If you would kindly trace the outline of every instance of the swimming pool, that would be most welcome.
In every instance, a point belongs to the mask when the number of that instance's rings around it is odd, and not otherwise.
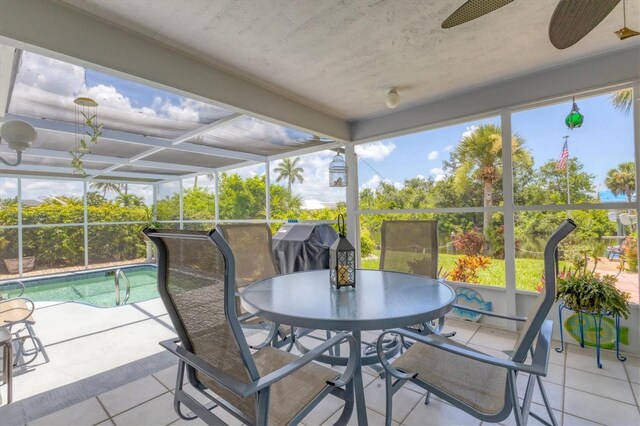
[[[134,303],[158,297],[157,286],[157,269],[155,265],[136,265],[134,266],[125,266],[118,268],[76,272],[67,274],[36,278],[30,278],[21,280],[25,285],[25,292],[23,296],[35,301],[71,301],[89,304],[100,307],[109,307],[116,306],[116,299],[114,283],[116,270],[121,269],[127,279],[120,278],[120,299],[122,305],[125,299],[126,279],[130,281],[130,297],[126,303]],[[0,292],[7,293],[11,296],[19,294],[20,290],[19,286],[7,281],[8,285],[0,285]]]

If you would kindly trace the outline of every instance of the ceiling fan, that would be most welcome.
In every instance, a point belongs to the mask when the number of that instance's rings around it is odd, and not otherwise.
[[[560,0],[557,5],[549,23],[549,37],[552,44],[558,49],[564,49],[574,45],[598,25],[618,4],[621,0]],[[448,17],[441,25],[444,30],[473,20],[498,9],[512,2],[514,0],[468,0]],[[622,40],[640,34],[640,33],[626,27],[626,11],[624,11],[624,27],[614,33]]]

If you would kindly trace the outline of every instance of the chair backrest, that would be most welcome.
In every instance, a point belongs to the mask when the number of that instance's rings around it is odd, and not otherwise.
[[[153,230],[148,228],[143,231],[156,245],[158,254],[158,290],[183,347],[223,372],[244,383],[256,380],[259,376],[236,314],[235,299],[235,261],[230,247],[216,230],[206,233],[195,231]],[[198,374],[188,366],[189,379],[198,383],[204,382],[211,390],[249,416],[255,418],[255,397],[241,398],[216,382]]]
[[[437,220],[413,220],[399,221],[393,220],[391,221],[383,221],[381,231],[381,244],[380,269],[385,270],[410,273],[437,278],[438,266],[438,251]]]
[[[528,314],[513,353],[512,360],[518,362],[524,362],[531,347],[543,323],[550,311],[554,303],[556,294],[557,258],[557,252],[558,246],[562,240],[568,236],[577,226],[571,219],[564,220],[547,241],[544,251],[544,271],[545,285]]]
[[[270,227],[264,223],[243,223],[241,224],[220,224],[215,227],[222,235],[231,248],[235,259],[236,268],[235,270],[236,284],[238,288],[244,287],[258,280],[274,276],[278,274],[275,261],[272,250],[272,235]]]

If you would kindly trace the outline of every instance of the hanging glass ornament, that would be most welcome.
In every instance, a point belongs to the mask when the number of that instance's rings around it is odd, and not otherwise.
[[[570,129],[579,128],[583,123],[584,117],[579,111],[579,109],[575,101],[575,97],[573,97],[573,103],[571,111],[566,117],[565,122],[566,126]]]

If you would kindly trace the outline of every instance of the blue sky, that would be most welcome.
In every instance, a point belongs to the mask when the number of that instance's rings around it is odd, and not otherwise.
[[[633,161],[633,134],[632,115],[613,108],[610,102],[610,94],[576,100],[580,110],[585,117],[583,127],[572,130],[568,129],[564,123],[564,119],[571,109],[571,101],[519,112],[512,113],[512,130],[525,139],[525,146],[533,155],[536,168],[550,159],[555,160],[559,157],[564,141],[563,136],[569,135],[569,153],[571,157],[577,157],[584,165],[584,170],[596,176],[594,181],[601,191],[605,191],[604,181],[607,171],[624,161]],[[500,117],[494,117],[386,140],[382,142],[390,152],[383,157],[364,159],[383,176],[390,181],[397,184],[417,175],[437,177],[441,172],[443,159],[449,159],[449,151],[455,148],[465,132],[472,130],[474,126],[487,123],[500,124]],[[359,168],[359,185],[374,186],[378,179],[375,172],[360,161]]]

